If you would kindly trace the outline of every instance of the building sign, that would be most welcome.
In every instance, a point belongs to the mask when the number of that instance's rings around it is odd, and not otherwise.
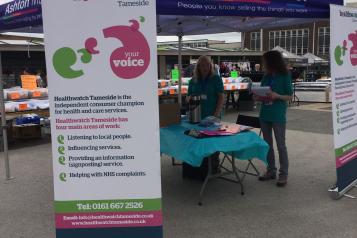
[[[42,24],[42,19],[41,0],[15,0],[0,6],[0,30],[10,30],[23,27],[30,26],[38,25]]]

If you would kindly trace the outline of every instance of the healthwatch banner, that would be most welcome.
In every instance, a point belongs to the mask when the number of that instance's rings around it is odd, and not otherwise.
[[[148,2],[144,5],[127,6],[115,0],[43,0],[46,60],[49,81],[53,164],[56,238],[162,238],[161,185],[161,177],[157,88],[156,9],[154,0]]]
[[[357,10],[354,8],[349,8],[338,6],[331,6],[331,68],[332,90],[333,112],[334,138],[337,173],[337,187],[339,193],[343,193],[353,187],[357,182],[357,27],[356,23],[357,17]]]
[[[157,10],[159,15],[193,15],[216,16],[246,16],[269,17],[282,17],[305,18],[329,18],[329,4],[343,5],[343,0],[193,0],[157,0]]]

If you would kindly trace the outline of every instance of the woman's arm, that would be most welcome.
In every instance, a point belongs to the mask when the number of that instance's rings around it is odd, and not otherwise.
[[[268,95],[273,101],[278,100],[287,101],[291,101],[293,99],[292,95],[281,95],[274,92],[272,92]]]
[[[188,103],[190,102],[193,91],[193,79],[192,77],[189,83],[188,90],[186,97],[186,102]]]
[[[223,93],[219,93],[218,95],[216,109],[214,115],[215,117],[219,118],[221,114],[222,109],[224,104],[224,97]]]
[[[259,101],[259,102],[263,101],[262,97],[261,97],[257,95],[253,94],[253,100],[255,101]]]
[[[291,75],[290,75],[285,78],[284,90],[284,94],[279,94],[275,92],[271,92],[269,96],[270,96],[271,99],[275,101],[275,100],[290,101],[293,99],[293,95],[292,84]]]

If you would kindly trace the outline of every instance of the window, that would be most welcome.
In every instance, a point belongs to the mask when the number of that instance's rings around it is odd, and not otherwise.
[[[269,46],[270,50],[277,46],[279,46],[295,54],[302,55],[308,52],[309,46],[309,29],[292,29],[294,30],[289,30],[273,31],[269,32]]]
[[[330,51],[330,28],[328,27],[320,27],[318,33],[318,54],[321,55],[329,55]]]
[[[272,49],[275,47],[275,32],[270,32],[269,35],[269,48]]]
[[[261,47],[261,33],[259,32],[251,32],[251,40],[250,49],[254,51],[260,51]]]
[[[280,45],[282,48],[286,48],[286,31],[281,31],[280,36]]]

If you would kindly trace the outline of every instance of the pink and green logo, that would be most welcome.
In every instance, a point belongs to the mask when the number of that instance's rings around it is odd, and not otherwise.
[[[139,31],[140,25],[137,20],[130,20],[131,26],[125,26],[122,25],[109,27],[103,30],[104,39],[111,38],[116,39],[120,42],[122,46],[114,50],[110,55],[109,62],[111,68],[113,72],[118,78],[127,79],[133,79],[142,75],[148,68],[150,64],[150,47],[144,35]],[[57,50],[54,54],[52,60],[55,71],[62,77],[68,79],[74,79],[82,76],[86,73],[81,69],[74,69],[74,65],[77,64],[79,57],[82,64],[88,64],[92,62],[94,54],[100,54],[100,50],[98,50],[98,40],[92,37],[85,40],[85,47],[76,51],[69,47],[64,47]],[[141,17],[139,21],[144,22],[145,18]]]
[[[348,39],[351,43],[352,41],[352,47],[349,49],[348,46],[348,41],[346,40],[343,41],[342,45],[338,45],[335,49],[334,51],[334,55],[335,61],[337,65],[342,66],[344,63],[344,59],[346,55],[346,52],[349,50],[350,55],[350,61],[353,66],[357,66],[357,31],[348,35]]]

